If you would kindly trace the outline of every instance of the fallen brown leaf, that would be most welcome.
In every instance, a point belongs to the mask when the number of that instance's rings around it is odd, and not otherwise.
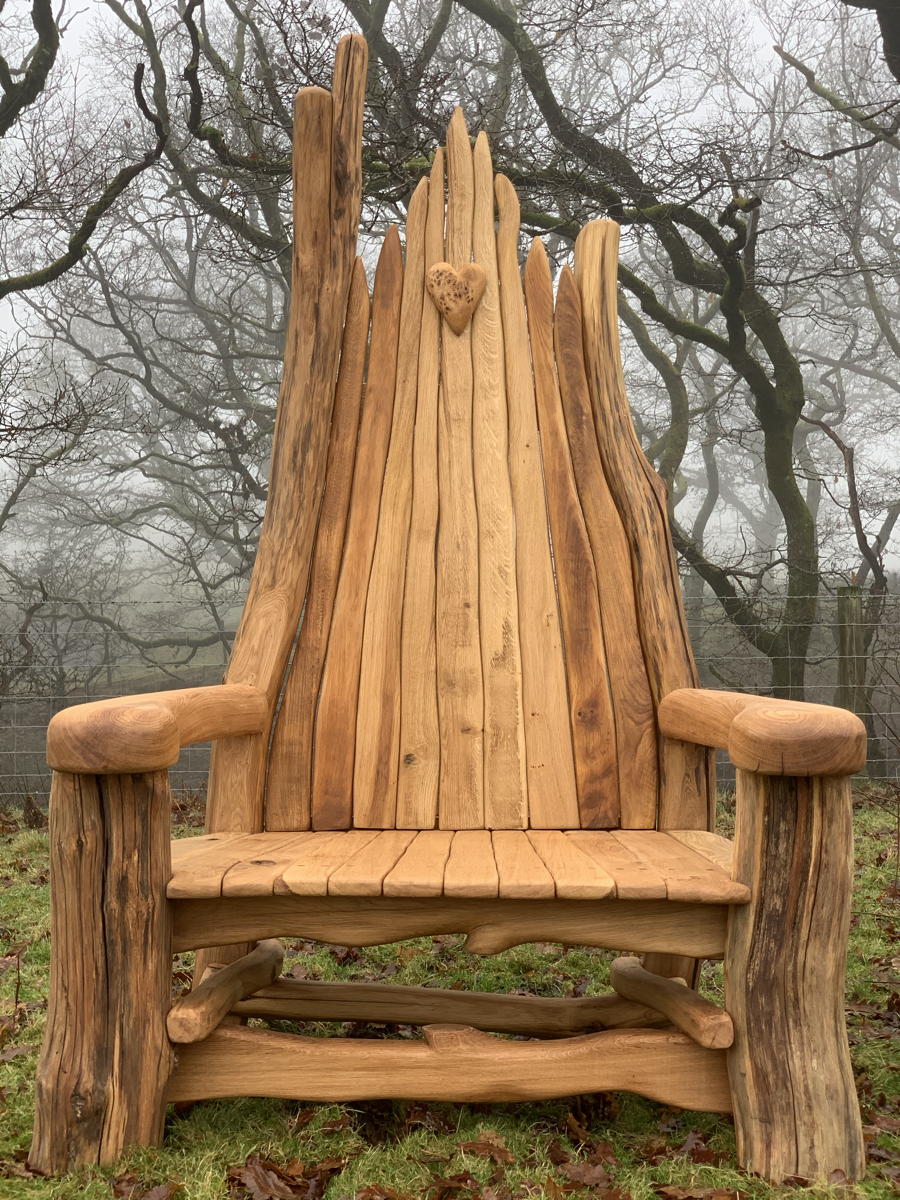
[[[460,1143],[459,1147],[462,1151],[467,1152],[482,1158],[490,1159],[497,1163],[504,1163],[509,1164],[514,1162],[514,1156],[506,1146],[503,1137],[492,1131],[484,1131],[477,1139]]]
[[[613,1181],[604,1166],[598,1163],[571,1161],[560,1166],[560,1172],[572,1181],[584,1186],[608,1186]]]
[[[28,1054],[38,1049],[37,1044],[20,1044],[7,1047],[0,1052],[0,1063],[8,1062],[20,1056]]]

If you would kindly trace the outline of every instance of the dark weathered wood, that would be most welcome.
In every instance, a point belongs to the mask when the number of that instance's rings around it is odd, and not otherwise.
[[[173,1061],[165,1027],[171,972],[171,913],[164,894],[170,871],[169,825],[170,795],[165,772],[144,775],[102,776],[55,774],[50,806],[52,966],[46,1033],[37,1075],[35,1126],[29,1161],[33,1169],[50,1173],[82,1164],[113,1161],[131,1144],[157,1145],[162,1138],[165,1090]]]
[[[739,1157],[743,1167],[777,1183],[789,1178],[828,1179],[837,1171],[850,1181],[861,1177],[864,1170],[863,1142],[843,1012],[843,994],[853,866],[850,791],[847,780],[767,777],[738,771],[735,876],[750,885],[753,895],[749,905],[731,908],[726,956],[726,1007],[735,1024],[735,1041],[728,1055]]]

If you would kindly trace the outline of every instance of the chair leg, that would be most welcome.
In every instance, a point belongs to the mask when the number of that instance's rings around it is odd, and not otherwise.
[[[116,1160],[128,1144],[160,1144],[165,1110],[165,1091],[174,1061],[165,1026],[171,987],[171,915],[165,892],[170,874],[169,812],[170,794],[165,771],[142,775],[98,776],[55,774],[51,798],[51,980],[47,1027],[38,1070],[35,1126],[29,1161],[32,1169],[51,1174],[81,1164]]]
[[[849,1054],[843,1006],[844,978],[852,880],[852,831],[849,781],[842,778],[787,778],[738,771],[735,876],[752,888],[751,903],[731,908],[725,958],[726,1007],[735,1024],[735,1040],[728,1057],[740,1165],[776,1183],[795,1177],[810,1180],[856,1180],[865,1172],[862,1131]]]

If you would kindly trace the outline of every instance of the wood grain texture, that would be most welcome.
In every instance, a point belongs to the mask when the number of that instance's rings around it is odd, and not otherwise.
[[[290,880],[296,894],[207,900],[173,900],[175,951],[276,936],[295,936],[344,945],[376,945],[440,933],[467,933],[466,948],[474,953],[492,954],[515,945],[545,941],[647,952],[669,952],[697,957],[721,957],[724,948],[727,905],[657,901],[437,898],[424,902],[419,898],[325,896],[320,880],[330,872],[320,868],[317,894],[312,894],[312,871],[308,869]],[[374,836],[370,830],[334,834],[337,839]],[[524,837],[524,833],[503,831],[498,835]]]
[[[516,527],[516,559],[520,642],[522,659],[529,825],[540,828],[578,828],[579,815],[562,637],[551,557],[527,321],[518,262],[519,203],[513,186],[500,174],[494,179],[498,213],[497,249],[509,419],[509,459]]]
[[[328,895],[353,896],[379,895],[382,891],[384,878],[394,867],[416,835],[414,831],[391,830],[378,831],[373,840],[335,869],[330,875],[328,881]]]
[[[560,831],[546,830],[530,830],[527,835],[531,844],[552,876],[557,897],[568,899],[597,899],[616,895],[616,883],[614,878],[591,857],[586,855]]]
[[[561,395],[576,483],[579,491],[596,571],[609,686],[614,714],[620,821],[624,827],[653,828],[656,820],[658,788],[657,745],[654,710],[641,647],[632,565],[624,530],[601,458],[595,432],[586,369],[580,296],[569,268],[564,269],[560,277],[554,323],[554,339]]]
[[[165,772],[140,775],[81,776],[59,773],[54,776],[50,807],[51,933],[53,955],[46,1031],[37,1073],[35,1126],[29,1158],[32,1169],[53,1174],[79,1165],[112,1162],[131,1144],[156,1145],[162,1139],[166,1087],[174,1058],[164,1029],[170,991],[172,915],[164,893],[170,870],[169,846],[170,794]]]
[[[291,669],[281,700],[269,754],[265,804],[265,827],[270,830],[309,829],[311,822],[311,795],[314,722],[343,551],[355,460],[368,336],[370,307],[367,281],[362,261],[357,258],[352,276],[331,427],[325,485],[301,629]]]
[[[486,283],[483,298],[472,320],[473,394],[473,454],[479,549],[479,619],[484,697],[484,824],[490,828],[523,828],[527,823],[527,795],[516,561],[516,534],[510,479],[504,347],[494,226],[494,180],[487,135],[479,133],[474,148],[474,188],[473,255],[484,274]]]
[[[735,1042],[728,1054],[739,1158],[742,1167],[778,1184],[793,1177],[822,1182],[840,1171],[849,1182],[860,1178],[865,1170],[862,1133],[847,1039],[843,995],[853,871],[850,787],[846,780],[766,777],[738,770],[734,873],[753,892],[750,904],[731,910],[726,951],[726,1006],[735,1024]]]
[[[641,858],[664,878],[669,900],[704,902],[704,898],[713,903],[746,904],[750,897],[749,889],[742,882],[732,879],[706,857],[664,832],[635,830],[617,832],[613,836],[633,854]]]
[[[400,312],[395,394],[389,447],[381,492],[378,525],[367,594],[356,721],[356,749],[353,792],[353,824],[357,827],[389,828],[395,825],[401,712],[401,631],[412,492],[413,440],[416,406],[419,335],[424,293],[424,244],[429,182],[421,180],[410,202],[407,221],[406,256]]]
[[[71,706],[54,715],[47,732],[47,762],[52,768],[70,773],[97,774],[138,773],[163,769],[177,762],[181,747],[206,740],[258,732],[267,726],[266,696],[254,687],[243,685],[220,685],[141,694]]]
[[[593,859],[616,880],[616,896],[621,899],[665,899],[667,894],[666,883],[661,873],[646,859],[628,848],[627,842],[619,841],[611,832],[585,831],[571,831],[567,836],[580,851]]]
[[[499,880],[490,831],[485,830],[459,831],[454,834],[448,859],[444,869],[443,892],[448,897],[492,898],[498,896]]]
[[[249,591],[226,675],[226,682],[251,684],[267,694],[271,719],[299,621],[323,490],[327,442],[360,212],[362,120],[367,68],[367,47],[361,36],[344,37],[337,48],[332,93],[308,87],[298,94],[294,115],[294,241],[291,306],[285,343],[285,363],[276,422],[267,506]],[[266,735],[221,740],[214,746],[207,806],[208,829],[262,829]]]
[[[712,1049],[725,1049],[732,1044],[734,1037],[733,1023],[728,1013],[699,995],[680,981],[657,975],[645,969],[638,958],[628,956],[615,959],[610,969],[610,980],[615,991],[623,997],[656,1010],[665,1016],[679,1029],[699,1045]]]
[[[582,304],[585,355],[595,426],[606,477],[622,520],[632,560],[639,629],[651,695],[655,706],[673,689],[698,684],[683,613],[678,575],[668,526],[667,505],[664,487],[644,456],[632,424],[622,374],[616,313],[617,303],[618,227],[613,221],[591,221],[577,236],[574,267]],[[685,742],[663,740],[660,746],[660,782],[658,828],[708,828],[712,821],[714,793],[712,760],[707,753]]]
[[[733,842],[724,836],[704,830],[667,830],[668,835],[690,848],[730,876],[733,872]]]
[[[524,831],[493,831],[492,842],[499,880],[499,897],[513,899],[530,898],[534,899],[551,898],[557,893],[552,875],[532,845]]]
[[[443,893],[445,868],[454,834],[450,831],[431,830],[417,834],[394,866],[384,879],[382,891],[385,896],[438,896]]]
[[[177,999],[169,1010],[166,1020],[166,1027],[169,1039],[175,1043],[186,1044],[202,1040],[216,1028],[235,1003],[277,979],[283,964],[284,952],[281,943],[275,939],[268,939],[258,944],[253,951],[233,962],[218,969],[209,969],[204,979],[188,994]]]
[[[438,408],[440,365],[440,334],[438,313],[429,300],[423,299],[420,331],[412,474],[412,500],[403,601],[401,648],[401,713],[396,826],[429,829],[437,823],[440,758],[435,630],[436,581],[436,553],[439,507],[438,482]],[[444,149],[437,149],[429,179],[424,261],[425,269],[444,256]]]
[[[445,262],[437,262],[429,267],[426,274],[427,291],[432,301],[454,334],[460,335],[467,326],[485,290],[486,280],[483,268],[475,262],[465,263],[457,269]]]
[[[484,765],[483,744],[484,706],[479,621],[478,525],[472,459],[473,419],[472,325],[455,337],[442,336],[442,379],[438,434],[440,509],[438,534],[436,599],[438,696],[441,738],[439,823],[442,828],[476,828],[484,825]],[[471,148],[462,110],[456,109],[447,132],[448,198],[447,202],[446,255],[452,265],[462,265],[471,258],[474,197],[474,173]]]
[[[385,238],[376,271],[372,308],[372,326],[368,373],[360,426],[364,433],[358,446],[343,553],[316,716],[312,781],[312,825],[314,829],[347,829],[352,823],[354,770],[361,661],[367,597],[376,537],[380,500],[390,437],[394,399],[403,275],[402,251],[396,228],[392,227]]]
[[[803,776],[849,775],[863,769],[866,761],[866,736],[864,724],[852,713],[836,707],[709,689],[689,688],[676,690],[665,697],[660,706],[660,728],[667,736],[727,750],[736,767],[765,774]]]
[[[336,832],[329,837],[316,838],[302,847],[299,855],[274,883],[275,892],[282,895],[323,896],[327,894],[330,877],[353,856],[372,842],[377,835],[375,831],[352,831]]]
[[[429,1026],[423,1043],[349,1039],[306,1038],[254,1029],[221,1028],[204,1041],[183,1049],[167,1095],[172,1102],[229,1096],[262,1094],[315,1101],[383,1098],[495,1102],[558,1097],[579,1092],[625,1088],[661,1102],[683,1107],[728,1112],[731,1106],[723,1052],[703,1049],[681,1034],[658,1031],[610,1031],[557,1042],[506,1041],[459,1026]]]
[[[358,983],[327,983],[280,979],[234,1005],[234,1013],[242,1017],[260,1016],[307,1021],[320,1020],[410,1024],[461,1023],[481,1030],[532,1036],[560,1037],[589,1029],[629,1026],[650,1026],[665,1020],[648,1008],[625,1000],[614,993],[598,997],[565,998],[466,992],[453,989]]]
[[[595,565],[573,470],[554,359],[553,298],[549,265],[542,243],[534,241],[525,267],[525,291],[546,491],[563,636],[580,825],[587,828],[617,827],[620,815],[615,718],[610,691]]]

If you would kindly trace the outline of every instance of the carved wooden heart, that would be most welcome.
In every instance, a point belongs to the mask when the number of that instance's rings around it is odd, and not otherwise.
[[[431,298],[455,334],[459,335],[464,331],[485,290],[486,278],[483,268],[475,263],[468,263],[457,270],[444,261],[433,265],[426,274],[426,284]]]

